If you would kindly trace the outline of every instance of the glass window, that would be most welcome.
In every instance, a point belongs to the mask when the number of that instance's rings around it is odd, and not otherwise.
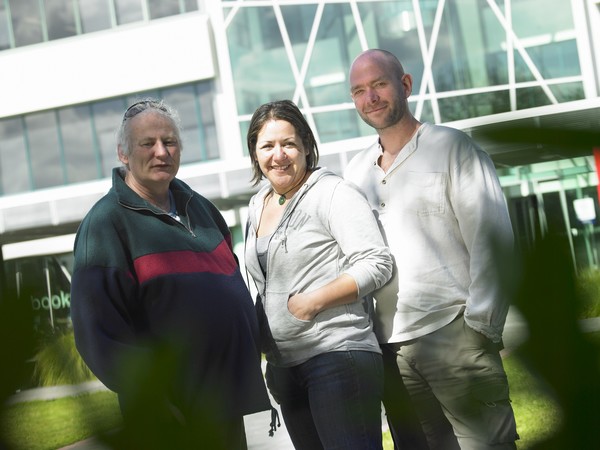
[[[214,98],[214,86],[212,82],[204,82],[196,85],[197,100],[199,105],[202,128],[203,143],[204,151],[203,155],[208,159],[216,159],[220,157],[220,152],[213,106]]]
[[[193,85],[189,85],[166,90],[162,93],[165,101],[174,107],[177,111],[180,117],[181,125],[183,134],[181,137],[184,145],[184,149],[181,155],[181,164],[192,162],[201,161],[203,154],[201,143],[202,139],[202,129]]]
[[[57,0],[44,0],[46,21],[48,32],[48,39],[51,40],[63,38],[76,35],[76,29],[73,5],[73,1]]]
[[[129,105],[141,99],[149,97],[158,99],[163,98],[176,109],[180,116],[183,132],[182,139],[184,143],[184,150],[181,157],[182,164],[219,157],[219,153],[216,144],[216,127],[214,121],[214,114],[212,103],[214,99],[212,85],[209,81],[195,85],[191,85],[156,91],[146,91],[126,98]],[[207,149],[213,149],[214,155]]]
[[[120,125],[121,119],[126,107],[122,99],[113,99],[92,104],[93,117],[96,141],[100,151],[101,164],[103,177],[110,177],[113,168],[122,165],[118,159],[117,152],[116,131]]]
[[[0,50],[10,49],[10,36],[9,19],[7,10],[4,2],[0,2]]]
[[[423,72],[423,64],[415,16],[411,0],[400,0],[398,1],[370,2],[358,3],[359,10],[369,47],[386,49],[396,55],[402,63],[406,72],[410,73],[413,77],[414,82],[413,93],[419,93]],[[424,15],[425,26],[431,28],[430,22],[425,10]],[[357,55],[360,51],[360,47],[355,51]]]
[[[126,97],[127,101],[127,107],[133,104],[134,103],[147,98],[158,99],[162,98],[158,90],[152,90],[150,91],[146,91],[142,92],[132,95],[130,95]],[[124,108],[123,113],[124,115],[125,110]]]
[[[148,4],[149,14],[151,19],[155,19],[179,14],[180,12],[179,4],[179,0],[148,0]]]
[[[246,7],[238,10],[227,30],[233,77],[235,81],[235,92],[239,115],[252,114],[260,104],[277,99],[292,98],[295,90],[295,81],[283,43],[279,28],[272,7]]]
[[[19,294],[17,297],[31,306],[30,320],[32,320],[32,331],[34,331],[35,341],[39,343],[50,342],[54,334],[71,328],[70,311],[70,276],[73,257],[73,253],[35,257],[27,257],[6,261],[7,284],[10,289]]]
[[[425,100],[421,111],[419,116],[416,113],[416,102],[409,102],[409,108],[415,117],[422,122],[426,122],[435,123],[435,117],[433,112],[432,101],[428,100]],[[436,103],[437,105],[437,100]]]
[[[249,153],[247,143],[247,136],[249,128],[250,121],[249,120],[247,121],[243,121],[239,122],[240,131],[241,139],[241,143],[243,151],[243,155],[245,156],[249,156]]]
[[[197,11],[198,9],[198,1],[196,0],[185,0],[184,3],[185,8],[185,12]]]
[[[578,82],[574,83],[563,83],[556,85],[549,86],[558,101],[562,103],[562,102],[566,102],[580,100],[585,98],[585,94],[582,82]]]
[[[489,33],[485,31],[485,26],[490,26],[492,31],[492,37],[500,37],[505,42],[505,36],[499,28],[497,17],[489,21],[489,7],[477,0],[465,0],[459,2],[455,1],[446,3],[439,32],[432,68],[437,91],[447,91],[489,86],[490,82],[488,74],[488,41]],[[434,17],[436,4],[433,4],[429,14]],[[491,53],[499,51],[497,41]]]
[[[34,184],[34,188],[37,189],[63,185],[65,181],[62,164],[61,151],[57,126],[56,117],[54,112],[44,112],[42,113],[30,114],[25,117],[26,130],[29,147],[30,158]]]
[[[31,190],[28,158],[21,118],[11,118],[0,120],[0,181],[2,194],[12,194]]]
[[[533,87],[527,88],[517,89],[516,93],[517,99],[517,109],[519,110],[531,108],[539,106],[543,106],[550,105],[551,101],[541,87]]]
[[[487,86],[506,84],[509,82],[508,75],[508,60],[506,52],[506,47],[507,33],[489,6],[487,0],[479,0],[479,8],[482,22],[481,27],[482,38],[484,43],[486,64]]]
[[[98,164],[100,159],[97,153],[93,136],[93,132],[90,109],[90,106],[78,106],[62,109],[58,112],[59,116],[60,129],[64,152],[64,156],[67,173],[67,183],[83,182],[99,178],[101,175],[101,169]]]
[[[570,2],[565,2],[561,0],[524,0],[512,2],[512,14],[513,28],[521,44],[532,60],[544,78],[574,75],[580,75],[581,71],[575,39],[576,38]],[[515,49],[515,58],[520,68],[517,72],[517,81],[527,81],[532,78],[530,69],[522,66],[520,55],[517,59],[518,53]],[[540,11],[553,11],[553,14],[540,14]]]
[[[142,4],[142,0],[115,0],[115,5],[117,24],[121,25],[134,22],[143,20]]]
[[[87,0],[83,1],[78,1],[83,32],[87,33],[111,28],[112,24],[110,10],[108,0]]]
[[[375,132],[370,126],[366,125],[353,109],[347,110],[313,114],[317,129],[320,141],[324,143],[353,138],[361,136],[373,135]]]
[[[527,52],[537,69],[545,79],[581,75],[576,40],[569,40],[543,45],[535,46],[527,49]],[[521,77],[516,81],[522,81],[534,79],[530,69],[525,66],[520,54],[518,60],[518,66]]]
[[[438,104],[442,122],[446,122],[500,113],[510,111],[510,103],[508,91],[492,92],[438,99]]]
[[[309,38],[318,5],[291,5],[283,6],[282,4],[281,9],[287,32],[293,48],[297,66],[301,67],[304,59]]]
[[[311,106],[320,106],[341,103],[350,101],[349,87],[347,77],[347,73],[353,59],[361,50],[357,37],[356,27],[349,4],[330,4],[325,6],[319,27],[318,33],[305,80],[305,89]]]
[[[43,41],[43,36],[39,3],[37,0],[9,0],[9,4],[12,21],[12,25],[16,47],[38,43]]]

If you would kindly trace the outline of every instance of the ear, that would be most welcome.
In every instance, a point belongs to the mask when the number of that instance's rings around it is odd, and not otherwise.
[[[129,164],[128,163],[128,156],[124,154],[122,150],[123,150],[121,145],[118,145],[117,150],[118,155],[118,159],[125,165]]]
[[[412,75],[408,74],[404,74],[401,79],[405,92],[405,97],[408,98],[412,93],[413,80]]]

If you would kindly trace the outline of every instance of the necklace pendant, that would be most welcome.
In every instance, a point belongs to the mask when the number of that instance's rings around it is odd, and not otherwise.
[[[280,195],[279,199],[278,200],[279,205],[283,205],[285,203],[286,199],[287,198],[283,195]]]

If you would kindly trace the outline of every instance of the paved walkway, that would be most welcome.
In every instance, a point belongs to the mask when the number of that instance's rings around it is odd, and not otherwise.
[[[273,437],[269,437],[268,433],[271,420],[270,411],[266,411],[244,417],[249,450],[267,450],[271,449],[284,450],[294,450],[280,413],[281,426],[275,433]],[[36,400],[48,400],[88,392],[107,389],[98,381],[94,381],[73,386],[62,386],[31,389],[17,393],[10,398],[7,403],[12,403]],[[525,322],[519,312],[511,307],[508,315],[503,337],[504,338],[505,352],[510,352],[527,340],[528,332]],[[110,450],[92,437],[59,450]],[[600,331],[600,317],[581,320],[581,327],[583,331],[588,332]],[[276,405],[273,399],[271,404]]]
[[[246,434],[249,450],[271,450],[275,449],[280,450],[294,450],[294,449],[282,419],[281,422],[281,428],[278,428],[273,437],[269,436],[268,432],[270,428],[271,416],[270,411],[266,411],[246,416],[244,419],[246,428]],[[95,439],[92,438],[64,447],[58,450],[112,450]]]

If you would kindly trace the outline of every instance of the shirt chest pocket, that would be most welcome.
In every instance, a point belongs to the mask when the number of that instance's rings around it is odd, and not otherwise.
[[[405,204],[419,216],[437,215],[445,213],[446,199],[445,195],[447,180],[446,174],[442,173],[407,172],[402,196]]]

